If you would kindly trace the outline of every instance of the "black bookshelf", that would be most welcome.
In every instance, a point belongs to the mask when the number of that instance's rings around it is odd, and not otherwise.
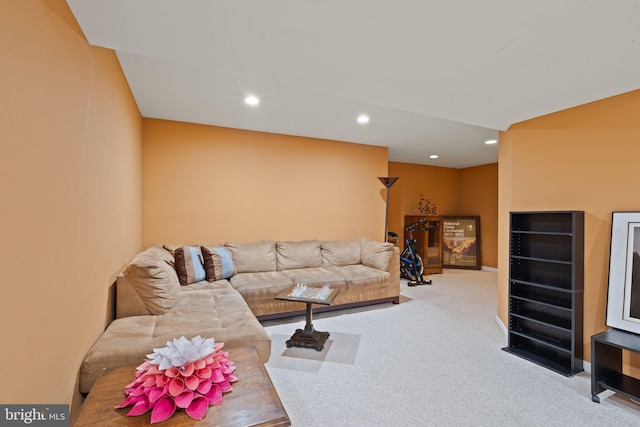
[[[584,211],[547,211],[543,212],[510,212],[510,248],[508,345],[504,350],[567,376],[582,372],[583,340],[584,225]]]

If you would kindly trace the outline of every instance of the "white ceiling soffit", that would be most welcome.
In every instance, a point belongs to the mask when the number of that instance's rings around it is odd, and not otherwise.
[[[389,147],[389,160],[458,168],[497,162],[497,147],[483,144],[514,123],[640,88],[640,2],[636,0],[461,0],[455,1],[409,0],[384,1],[380,0],[283,0],[261,1],[163,0],[67,0],[90,44],[115,49],[142,116],[375,145]],[[250,109],[242,100],[249,92],[261,98],[261,105]],[[367,113],[372,119],[366,126],[355,123],[358,114]],[[439,154],[439,159],[430,159],[429,154]]]

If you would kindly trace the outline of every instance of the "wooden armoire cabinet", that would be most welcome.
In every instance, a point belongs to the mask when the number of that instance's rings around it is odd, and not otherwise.
[[[419,228],[412,233],[416,243],[417,251],[424,263],[424,275],[435,274],[441,274],[443,270],[442,263],[443,258],[442,247],[442,217],[438,216],[410,215],[405,217],[405,221],[404,226],[405,230],[404,235],[404,241],[410,238],[409,232],[405,229],[418,220],[425,218],[427,219],[424,226],[427,230],[424,231]]]

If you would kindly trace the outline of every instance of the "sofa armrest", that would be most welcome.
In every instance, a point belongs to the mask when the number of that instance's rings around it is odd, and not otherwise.
[[[394,252],[391,258],[389,265],[389,270],[388,270],[392,277],[393,277],[397,276],[399,279],[400,275],[400,261],[399,263],[400,255],[400,251],[398,247],[394,247]]]
[[[400,251],[398,247],[394,247],[394,251],[389,264],[389,271],[388,296],[397,298],[396,299],[395,303],[398,304],[398,298],[400,294]]]
[[[147,315],[151,314],[138,294],[132,286],[129,280],[123,275],[118,275],[116,283],[116,318],[120,318],[134,316]]]

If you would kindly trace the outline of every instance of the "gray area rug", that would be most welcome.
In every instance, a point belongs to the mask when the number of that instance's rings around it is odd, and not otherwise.
[[[287,348],[285,342],[297,328],[304,327],[304,317],[263,323],[272,340],[272,355],[266,367],[294,426],[616,426],[640,426],[640,405],[609,392],[601,393],[602,404],[592,403],[590,393],[590,374],[583,372],[568,378],[501,350],[508,341],[496,322],[497,272],[447,269],[442,275],[430,275],[433,285],[410,288],[402,280],[400,305],[385,304],[316,315],[313,322],[315,329],[332,333],[322,352],[304,348]]]

